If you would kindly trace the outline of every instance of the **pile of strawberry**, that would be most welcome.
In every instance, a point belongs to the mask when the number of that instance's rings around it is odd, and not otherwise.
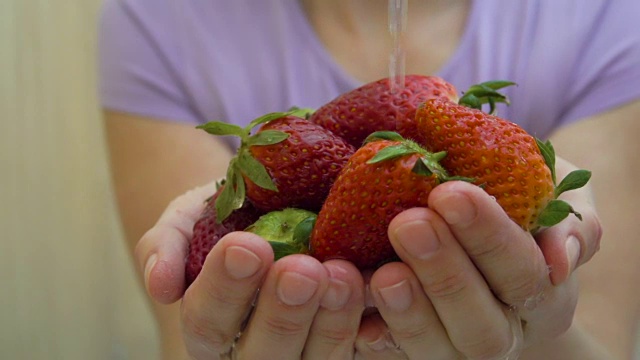
[[[392,218],[402,211],[414,207],[426,207],[430,191],[443,182],[455,180],[473,182],[494,197],[509,217],[526,231],[533,232],[540,228],[554,225],[572,213],[580,217],[566,202],[556,199],[563,192],[584,186],[590,178],[590,171],[577,170],[557,184],[555,173],[555,153],[550,143],[537,140],[517,125],[494,115],[496,102],[509,102],[498,90],[514,83],[503,81],[488,82],[473,86],[459,100],[455,87],[437,76],[408,75],[401,90],[392,90],[390,79],[382,79],[341,95],[317,110],[295,109],[285,113],[271,113],[257,119],[244,128],[221,122],[211,122],[199,127],[214,135],[241,137],[241,143],[236,156],[230,161],[225,180],[208,202],[200,220],[196,223],[186,266],[187,284],[191,283],[198,274],[208,253],[220,238],[231,231],[246,230],[259,234],[272,244],[277,258],[293,253],[307,253],[322,261],[334,258],[348,259],[361,269],[372,268],[396,258],[387,236],[387,228]],[[490,105],[489,113],[481,111],[484,104]]]

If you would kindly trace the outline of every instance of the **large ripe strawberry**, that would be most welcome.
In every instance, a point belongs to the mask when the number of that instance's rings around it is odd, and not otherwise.
[[[407,138],[412,138],[416,131],[413,119],[417,107],[426,100],[434,98],[442,98],[454,101],[458,100],[457,91],[453,85],[436,76],[406,75],[404,87],[398,90],[394,89],[390,79],[386,78],[366,84],[356,89],[343,94],[321,107],[310,117],[310,121],[317,123],[337,134],[357,148],[361,146],[367,136],[376,131],[395,131]]]
[[[259,209],[266,211],[278,210],[289,207],[294,207],[318,212],[322,205],[331,185],[343,166],[354,152],[354,148],[338,136],[319,125],[311,122],[304,118],[308,111],[299,109],[286,113],[271,113],[257,119],[244,128],[234,125],[218,122],[211,122],[199,127],[210,133],[217,135],[235,135],[241,137],[241,144],[236,155],[230,162],[226,177],[229,184],[216,202],[218,216],[223,219],[244,203],[245,196]],[[256,125],[263,125],[253,136],[250,132]]]
[[[338,258],[349,260],[362,269],[374,267],[393,258],[395,253],[388,239],[387,229],[391,219],[404,210],[414,207],[426,207],[429,193],[438,183],[451,179],[437,162],[445,155],[441,153],[431,154],[412,141],[403,139],[396,133],[383,133],[373,133],[365,144],[352,156],[335,182],[318,216],[310,237],[310,254],[322,261],[329,259]]]
[[[217,221],[217,214],[215,202],[222,192],[222,188],[219,188],[216,192],[207,202],[205,208],[196,222],[193,228],[193,235],[190,243],[189,252],[186,259],[185,276],[187,287],[193,282],[200,272],[207,256],[215,244],[225,235],[231,232],[244,230],[255,222],[263,213],[255,208],[250,202],[246,201],[240,208],[235,210],[221,222]]]
[[[440,164],[452,174],[472,178],[493,196],[510,217],[525,230],[533,231],[542,226],[551,226],[573,213],[580,217],[568,204],[556,199],[562,192],[584,186],[589,179],[591,173],[582,169],[571,173],[557,186],[555,176],[555,156],[553,148],[549,142],[543,143],[536,139],[516,124],[480,110],[482,104],[489,103],[493,114],[496,102],[508,102],[505,96],[495,91],[513,83],[497,81],[480,84],[470,88],[460,100],[460,104],[442,99],[429,100],[419,107],[415,117],[419,133],[423,139],[425,148],[432,151],[446,151],[447,155]]]

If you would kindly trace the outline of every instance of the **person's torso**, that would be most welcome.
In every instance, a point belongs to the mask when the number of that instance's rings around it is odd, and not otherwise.
[[[271,111],[283,111],[293,106],[317,108],[338,95],[363,84],[337,64],[318,38],[298,2],[292,0],[176,1],[154,1],[156,16],[163,17],[158,33],[164,36],[158,46],[162,47],[178,81],[191,100],[191,105],[203,121],[222,120],[243,125],[254,118]],[[521,125],[528,131],[542,137],[547,136],[561,120],[571,89],[576,64],[593,25],[607,0],[549,0],[527,1],[499,0],[477,0],[472,2],[465,28],[456,49],[442,68],[435,74],[454,84],[461,92],[474,83],[497,79],[515,81],[519,86],[505,90],[511,99],[511,106],[498,109],[500,115]],[[133,0],[142,4],[151,0]]]

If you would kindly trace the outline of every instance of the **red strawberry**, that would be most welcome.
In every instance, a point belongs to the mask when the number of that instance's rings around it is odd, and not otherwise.
[[[460,104],[441,99],[433,99],[420,106],[416,114],[418,130],[423,138],[425,147],[432,151],[446,151],[447,155],[440,163],[451,174],[472,178],[493,196],[510,217],[525,230],[534,230],[541,226],[552,226],[574,211],[568,204],[555,199],[562,192],[584,186],[589,179],[590,173],[583,170],[572,173],[556,188],[554,175],[555,155],[551,144],[539,142],[516,124],[478,110],[485,103],[490,103],[493,113],[495,102],[507,102],[507,98],[495,91],[499,88],[513,84],[508,82],[488,82],[472,87],[463,97]]]
[[[222,220],[232,211],[244,203],[245,196],[253,203],[255,207],[264,211],[280,210],[289,207],[295,207],[313,211],[319,210],[335,178],[354,151],[353,147],[331,132],[320,126],[302,118],[304,110],[297,110],[287,113],[272,113],[255,120],[245,128],[218,122],[211,122],[200,127],[213,134],[220,135],[239,135],[242,142],[237,154],[230,162],[226,178],[230,184],[216,202],[218,214]],[[264,124],[255,135],[250,135],[251,129],[260,124]]]
[[[404,88],[398,91],[393,89],[390,79],[386,78],[366,84],[354,90],[341,95],[319,109],[310,117],[310,121],[317,123],[339,135],[355,147],[360,147],[367,136],[376,131],[395,131],[408,138],[412,137],[415,133],[414,115],[418,105],[431,98],[442,98],[457,101],[458,97],[455,87],[437,76],[406,75]]]
[[[225,235],[234,231],[240,231],[245,229],[256,221],[263,213],[255,208],[250,202],[246,201],[240,208],[235,210],[222,222],[217,222],[217,214],[215,206],[215,202],[222,192],[222,188],[219,188],[217,192],[208,200],[205,208],[193,228],[193,236],[190,245],[189,252],[186,259],[185,276],[187,287],[193,282],[200,272],[207,256],[215,244]]]
[[[310,245],[312,255],[322,261],[334,258],[348,259],[361,269],[373,267],[394,257],[394,251],[388,240],[387,229],[392,218],[402,211],[412,207],[426,207],[429,192],[441,181],[449,179],[438,163],[444,153],[430,154],[412,141],[402,139],[397,133],[373,133],[369,139],[384,138],[368,142],[356,151],[336,180],[319,214],[311,234]]]

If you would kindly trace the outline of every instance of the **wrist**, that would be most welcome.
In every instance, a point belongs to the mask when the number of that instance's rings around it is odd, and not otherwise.
[[[537,360],[542,359],[557,360],[602,360],[613,359],[613,357],[603,345],[574,322],[568,331],[556,338],[547,340],[531,346],[525,349],[520,358],[522,360]]]

